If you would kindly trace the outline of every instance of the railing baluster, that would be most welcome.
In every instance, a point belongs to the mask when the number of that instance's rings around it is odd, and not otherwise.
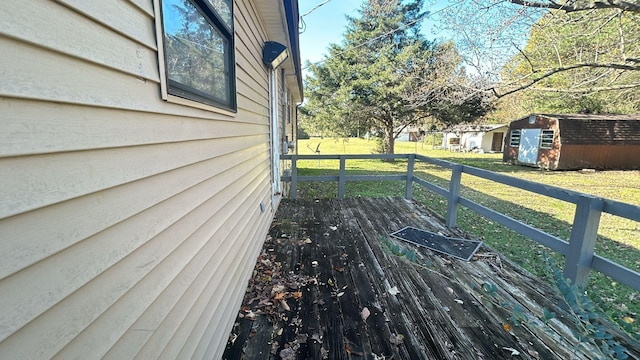
[[[457,210],[461,183],[462,165],[457,164],[453,166],[452,171],[450,182],[448,200],[447,214],[446,219],[446,226],[450,229],[456,228],[457,214]]]
[[[408,154],[407,172],[407,176],[405,192],[405,199],[409,199],[408,200],[412,199],[412,190],[413,178],[414,168],[415,158],[415,154],[410,154],[409,156]]]
[[[297,200],[297,185],[298,181],[297,176],[297,160],[298,156],[294,154],[291,158],[292,163],[291,164],[291,198],[295,200],[296,198]]]
[[[338,194],[338,198],[342,200],[343,199],[344,199],[345,188],[346,166],[345,167],[346,160],[344,156],[340,156],[340,166],[339,175]]]
[[[586,286],[593,256],[601,214],[604,204],[603,199],[587,195],[583,195],[578,198],[574,218],[569,244],[569,250],[565,262],[564,276],[572,280],[575,285],[582,287]]]

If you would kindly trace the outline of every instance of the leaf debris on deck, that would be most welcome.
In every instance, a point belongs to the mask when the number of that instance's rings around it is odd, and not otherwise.
[[[450,236],[464,237],[464,234],[447,229],[438,218],[425,207],[405,199],[383,198],[379,199],[311,200],[283,200],[256,266],[225,353],[224,359],[564,359],[595,359],[593,348],[577,341],[572,332],[573,321],[560,307],[551,287],[483,246],[470,263],[449,257],[390,238],[387,234],[409,225]],[[640,357],[640,350],[631,347],[631,357]]]

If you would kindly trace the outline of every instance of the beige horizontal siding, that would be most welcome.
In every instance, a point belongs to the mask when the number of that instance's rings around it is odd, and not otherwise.
[[[108,28],[110,32],[115,32],[129,38],[144,44],[152,48],[156,47],[153,13],[152,8],[152,0],[131,2],[133,1],[123,0],[101,1],[71,0],[56,0],[56,2],[69,8],[69,9],[79,13]]]
[[[215,274],[220,273],[224,274],[228,269],[221,265],[222,261],[205,256],[213,250],[220,251],[220,247],[230,245],[242,247],[249,244],[245,239],[256,239],[255,236],[245,237],[241,235],[233,242],[228,239],[222,241],[210,242],[192,260],[182,271],[181,275],[175,277],[172,281],[145,311],[138,318],[129,328],[112,348],[106,356],[107,359],[121,359],[126,354],[137,353],[149,340],[154,344],[164,344],[169,340],[173,332],[156,331],[161,327],[168,328],[175,328],[177,323],[193,308],[193,304],[206,288],[207,284]],[[219,237],[237,235],[233,232],[224,233],[224,230],[218,229],[216,233]],[[264,233],[264,227],[256,227],[257,234]],[[142,355],[147,351],[154,350],[151,345],[147,345],[147,350],[143,350]],[[237,222],[241,218],[234,214],[232,220]],[[193,279],[193,274],[199,274],[193,281],[187,281]],[[224,293],[220,287],[216,292]],[[269,219],[268,215],[263,217]]]
[[[244,227],[237,235],[236,247],[231,251],[225,253],[220,265],[204,291],[198,295],[197,299],[189,309],[189,312],[180,323],[170,322],[163,323],[165,332],[175,331],[163,349],[160,345],[161,352],[157,358],[173,359],[188,358],[200,340],[210,342],[210,338],[203,337],[205,331],[215,331],[214,337],[229,337],[229,327],[222,324],[208,321],[212,315],[223,315],[226,309],[218,306],[231,300],[236,301],[238,297],[238,290],[242,294],[246,288],[246,278],[241,281],[238,276],[245,267],[234,266],[233,264],[255,264],[255,251],[249,250],[258,243],[262,243],[263,237],[252,242],[246,241],[245,236],[255,235],[253,227]],[[137,357],[141,359],[155,358],[155,356],[148,357],[144,349]],[[254,221],[256,225],[258,219],[244,217],[240,221]],[[144,348],[152,350],[151,354],[155,354],[157,350],[147,346]],[[264,222],[259,228],[264,231],[266,228]],[[154,343],[152,338],[149,345]]]
[[[3,115],[0,136],[1,151],[0,158],[24,155],[49,154],[63,152],[181,142],[258,135],[268,136],[269,128],[264,119],[268,111],[263,106],[257,107],[258,114],[242,109],[237,118],[220,120],[206,119],[199,117],[129,111],[116,112],[109,108],[101,108],[28,100],[0,98],[0,111]],[[254,90],[248,89],[252,94],[259,95]]]
[[[159,78],[157,67],[157,55],[154,44],[141,44],[130,38],[126,38],[119,34],[106,30],[104,26],[81,14],[71,12],[66,8],[57,3],[46,0],[33,0],[28,2],[12,0],[6,0],[14,4],[3,4],[12,7],[10,16],[3,17],[2,29],[5,36],[14,38],[73,57],[98,64],[142,78],[158,82]],[[129,16],[125,20],[130,21],[131,25],[138,23],[153,24],[146,14],[139,13],[137,17]],[[86,34],[102,33],[99,41]],[[137,15],[134,7],[130,7],[125,14]],[[113,2],[90,2],[82,1],[87,4],[110,4]]]
[[[206,200],[202,195],[208,193],[206,189],[212,189],[209,193],[224,189],[240,179],[243,172],[255,171],[257,164],[255,160],[245,162],[212,178],[201,182],[153,206],[147,205],[148,209],[123,220],[108,228],[103,225],[92,227],[101,231],[82,239],[74,246],[58,249],[54,256],[48,257],[4,280],[0,285],[8,293],[1,298],[0,319],[5,326],[0,333],[0,339],[4,339],[7,335],[33,319],[100,273],[122,259],[128,252],[133,251],[166,228],[188,214],[192,209],[188,207],[181,210],[175,205],[186,203],[192,206],[199,206],[200,202]],[[123,201],[135,199],[135,193],[120,192]],[[109,202],[112,197],[104,199],[104,209],[114,209]],[[181,176],[188,176],[190,172],[183,172]],[[29,287],[24,286],[25,282],[30,283]],[[47,276],[38,276],[38,274],[47,274]]]
[[[61,251],[101,231],[141,212],[150,207],[183,191],[213,178],[218,174],[249,162],[251,156],[266,152],[266,147],[262,145],[254,148],[249,148],[237,153],[223,154],[213,159],[196,163],[185,168],[167,172],[122,186],[118,186],[89,195],[5,219],[0,229],[0,238],[6,239],[0,243],[0,270],[3,278]],[[135,193],[137,201],[131,202],[130,195]],[[239,165],[237,159],[246,159]],[[78,208],[84,209],[78,214]],[[150,193],[149,188],[156,189]]]
[[[264,141],[264,135],[244,136],[240,142],[238,138],[209,139],[186,142],[151,145],[146,148],[136,147],[127,147],[112,149],[104,149],[87,152],[75,152],[25,157],[15,157],[0,159],[0,194],[4,200],[0,206],[0,218],[31,210],[123,184],[138,179],[155,175],[212,158],[219,154],[224,154],[255,146]]]
[[[203,266],[207,260],[213,260],[209,254],[214,253],[221,255],[215,261],[217,267],[224,266],[229,256],[230,246],[239,246],[244,243],[245,238],[238,238],[239,233],[224,228],[242,227],[238,220],[248,218],[255,221],[266,216],[255,211],[260,195],[252,188],[239,189],[252,195],[242,199],[241,207],[233,208],[233,197],[228,196],[227,202],[220,196],[211,199],[151,240],[139,249],[101,275],[105,279],[97,279],[93,282],[104,282],[115,281],[123,283],[129,278],[139,278],[138,282],[121,296],[66,347],[56,355],[63,359],[69,359],[72,355],[91,351],[98,358],[105,354],[118,339],[170,284],[175,279],[184,284],[198,282],[198,276],[207,277],[209,273]],[[182,292],[175,292],[168,295],[178,299]],[[92,338],[99,338],[101,343],[91,344]],[[141,331],[151,331],[156,327],[143,327]],[[177,245],[175,238],[186,239]],[[232,263],[226,263],[226,269],[232,269]],[[117,291],[115,284],[110,292]],[[204,281],[205,285],[213,281]],[[218,221],[211,221],[216,216]],[[138,264],[144,263],[144,268]],[[86,294],[100,297],[100,295]]]
[[[235,6],[237,110],[235,115],[161,101],[153,2],[149,0],[86,1],[82,0],[28,1],[9,0],[0,10],[0,46],[3,50],[0,101],[3,125],[0,131],[0,296],[0,358],[30,359],[149,358],[219,358],[272,216],[270,173],[268,76],[261,60],[261,44],[270,39],[252,1],[239,0]]]
[[[4,70],[5,81],[0,84],[0,95],[7,97],[13,97],[65,102],[77,104],[129,109],[150,110],[157,109],[160,103],[147,101],[153,97],[158,97],[157,83],[135,77],[125,72],[116,72],[111,69],[67,55],[63,55],[35,45],[4,37],[0,37],[0,48],[8,48],[13,49],[5,59]],[[142,66],[142,72],[152,72],[154,64],[150,63]]]

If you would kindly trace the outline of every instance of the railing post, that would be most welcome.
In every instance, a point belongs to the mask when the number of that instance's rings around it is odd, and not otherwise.
[[[447,213],[446,218],[446,226],[450,229],[456,228],[457,210],[461,183],[462,165],[457,164],[453,166],[452,171],[449,188],[448,201]]]
[[[405,199],[411,200],[412,198],[412,188],[413,178],[414,168],[415,158],[415,154],[410,154],[409,156],[408,154],[407,175],[405,193]]]
[[[581,195],[578,199],[569,243],[569,247],[565,262],[564,277],[572,280],[572,283],[580,287],[584,287],[587,284],[590,267],[593,257],[599,224],[604,202],[601,198],[585,195]]]
[[[291,197],[293,200],[297,199],[297,155],[292,155],[291,160],[291,190]]]
[[[339,176],[338,193],[338,197],[341,201],[344,197],[345,189],[345,183],[346,169],[345,162],[346,164],[345,158],[344,156],[340,156],[340,163]]]

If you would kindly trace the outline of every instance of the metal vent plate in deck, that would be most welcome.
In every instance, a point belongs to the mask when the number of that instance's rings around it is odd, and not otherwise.
[[[482,245],[482,241],[457,238],[448,237],[428,231],[408,226],[389,235],[398,239],[418,245],[440,253],[446,254],[466,261],[470,260],[480,247]]]

